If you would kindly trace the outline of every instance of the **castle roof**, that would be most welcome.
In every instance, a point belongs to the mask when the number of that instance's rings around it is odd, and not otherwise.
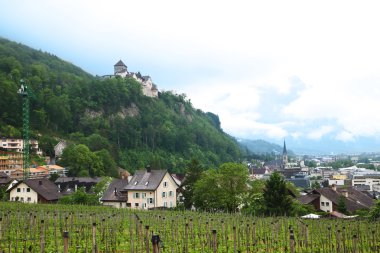
[[[125,66],[126,68],[126,65],[120,60],[113,66]]]

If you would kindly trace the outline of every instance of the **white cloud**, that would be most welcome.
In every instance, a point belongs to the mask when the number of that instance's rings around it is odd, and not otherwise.
[[[324,136],[330,133],[334,130],[334,127],[332,126],[324,125],[326,126],[322,126],[317,129],[316,129],[311,132],[307,134],[307,138],[315,140],[319,140],[320,139]]]
[[[299,0],[281,1],[193,1],[189,2],[175,1],[136,1],[128,2],[120,0],[102,1],[87,0],[75,1],[16,0],[5,3],[0,10],[1,32],[34,47],[49,51],[76,64],[94,74],[105,74],[112,71],[112,64],[122,58],[134,72],[140,70],[145,74],[150,74],[160,89],[171,89],[186,93],[196,107],[219,114],[223,129],[236,136],[259,136],[275,138],[282,138],[288,135],[298,138],[318,139],[330,135],[339,140],[346,141],[380,134],[380,114],[376,111],[380,106],[380,67],[378,63],[380,38],[376,32],[380,21],[377,1],[323,1],[312,2]]]

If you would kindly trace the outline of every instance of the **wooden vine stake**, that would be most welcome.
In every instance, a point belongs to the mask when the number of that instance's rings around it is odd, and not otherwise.
[[[291,253],[295,253],[295,243],[293,229],[290,229],[290,251]]]
[[[149,226],[147,225],[145,226],[146,232],[146,253],[149,253],[149,248],[150,250],[149,245]]]
[[[216,253],[217,251],[217,245],[216,234],[216,230],[214,229],[212,230],[213,238],[213,252]]]
[[[64,231],[63,233],[64,249],[63,253],[68,253],[69,237],[69,233],[68,231]]]
[[[40,239],[40,252],[43,253],[45,252],[45,242],[44,227],[44,220],[41,220],[41,224]]]
[[[92,253],[98,253],[96,241],[96,225],[95,221],[92,225]]]
[[[153,249],[153,253],[159,253],[159,243],[160,239],[159,235],[152,235],[152,240],[151,238]]]

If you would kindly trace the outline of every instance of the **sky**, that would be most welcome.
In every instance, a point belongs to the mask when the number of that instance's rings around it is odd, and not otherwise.
[[[52,53],[94,75],[112,74],[114,64],[121,59],[128,67],[129,71],[150,75],[160,90],[172,90],[179,94],[185,93],[195,107],[219,115],[224,131],[238,138],[262,139],[280,143],[285,139],[295,146],[317,146],[328,152],[338,152],[340,147],[360,151],[380,151],[380,64],[379,1],[307,1],[303,0],[273,1],[222,1],[188,1],[64,0],[0,0],[0,36]]]

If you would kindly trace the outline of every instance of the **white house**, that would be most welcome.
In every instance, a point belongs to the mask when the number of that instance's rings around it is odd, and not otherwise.
[[[149,167],[145,170],[141,170],[137,171],[128,184],[124,189],[127,193],[127,206],[131,208],[142,209],[156,208],[160,207],[165,207],[169,208],[176,207],[177,191],[178,186],[175,181],[169,173],[165,170],[151,170]]]
[[[27,203],[52,203],[57,202],[60,196],[61,196],[56,185],[48,179],[30,179],[18,182],[6,191],[10,193],[10,201],[17,201]]]

